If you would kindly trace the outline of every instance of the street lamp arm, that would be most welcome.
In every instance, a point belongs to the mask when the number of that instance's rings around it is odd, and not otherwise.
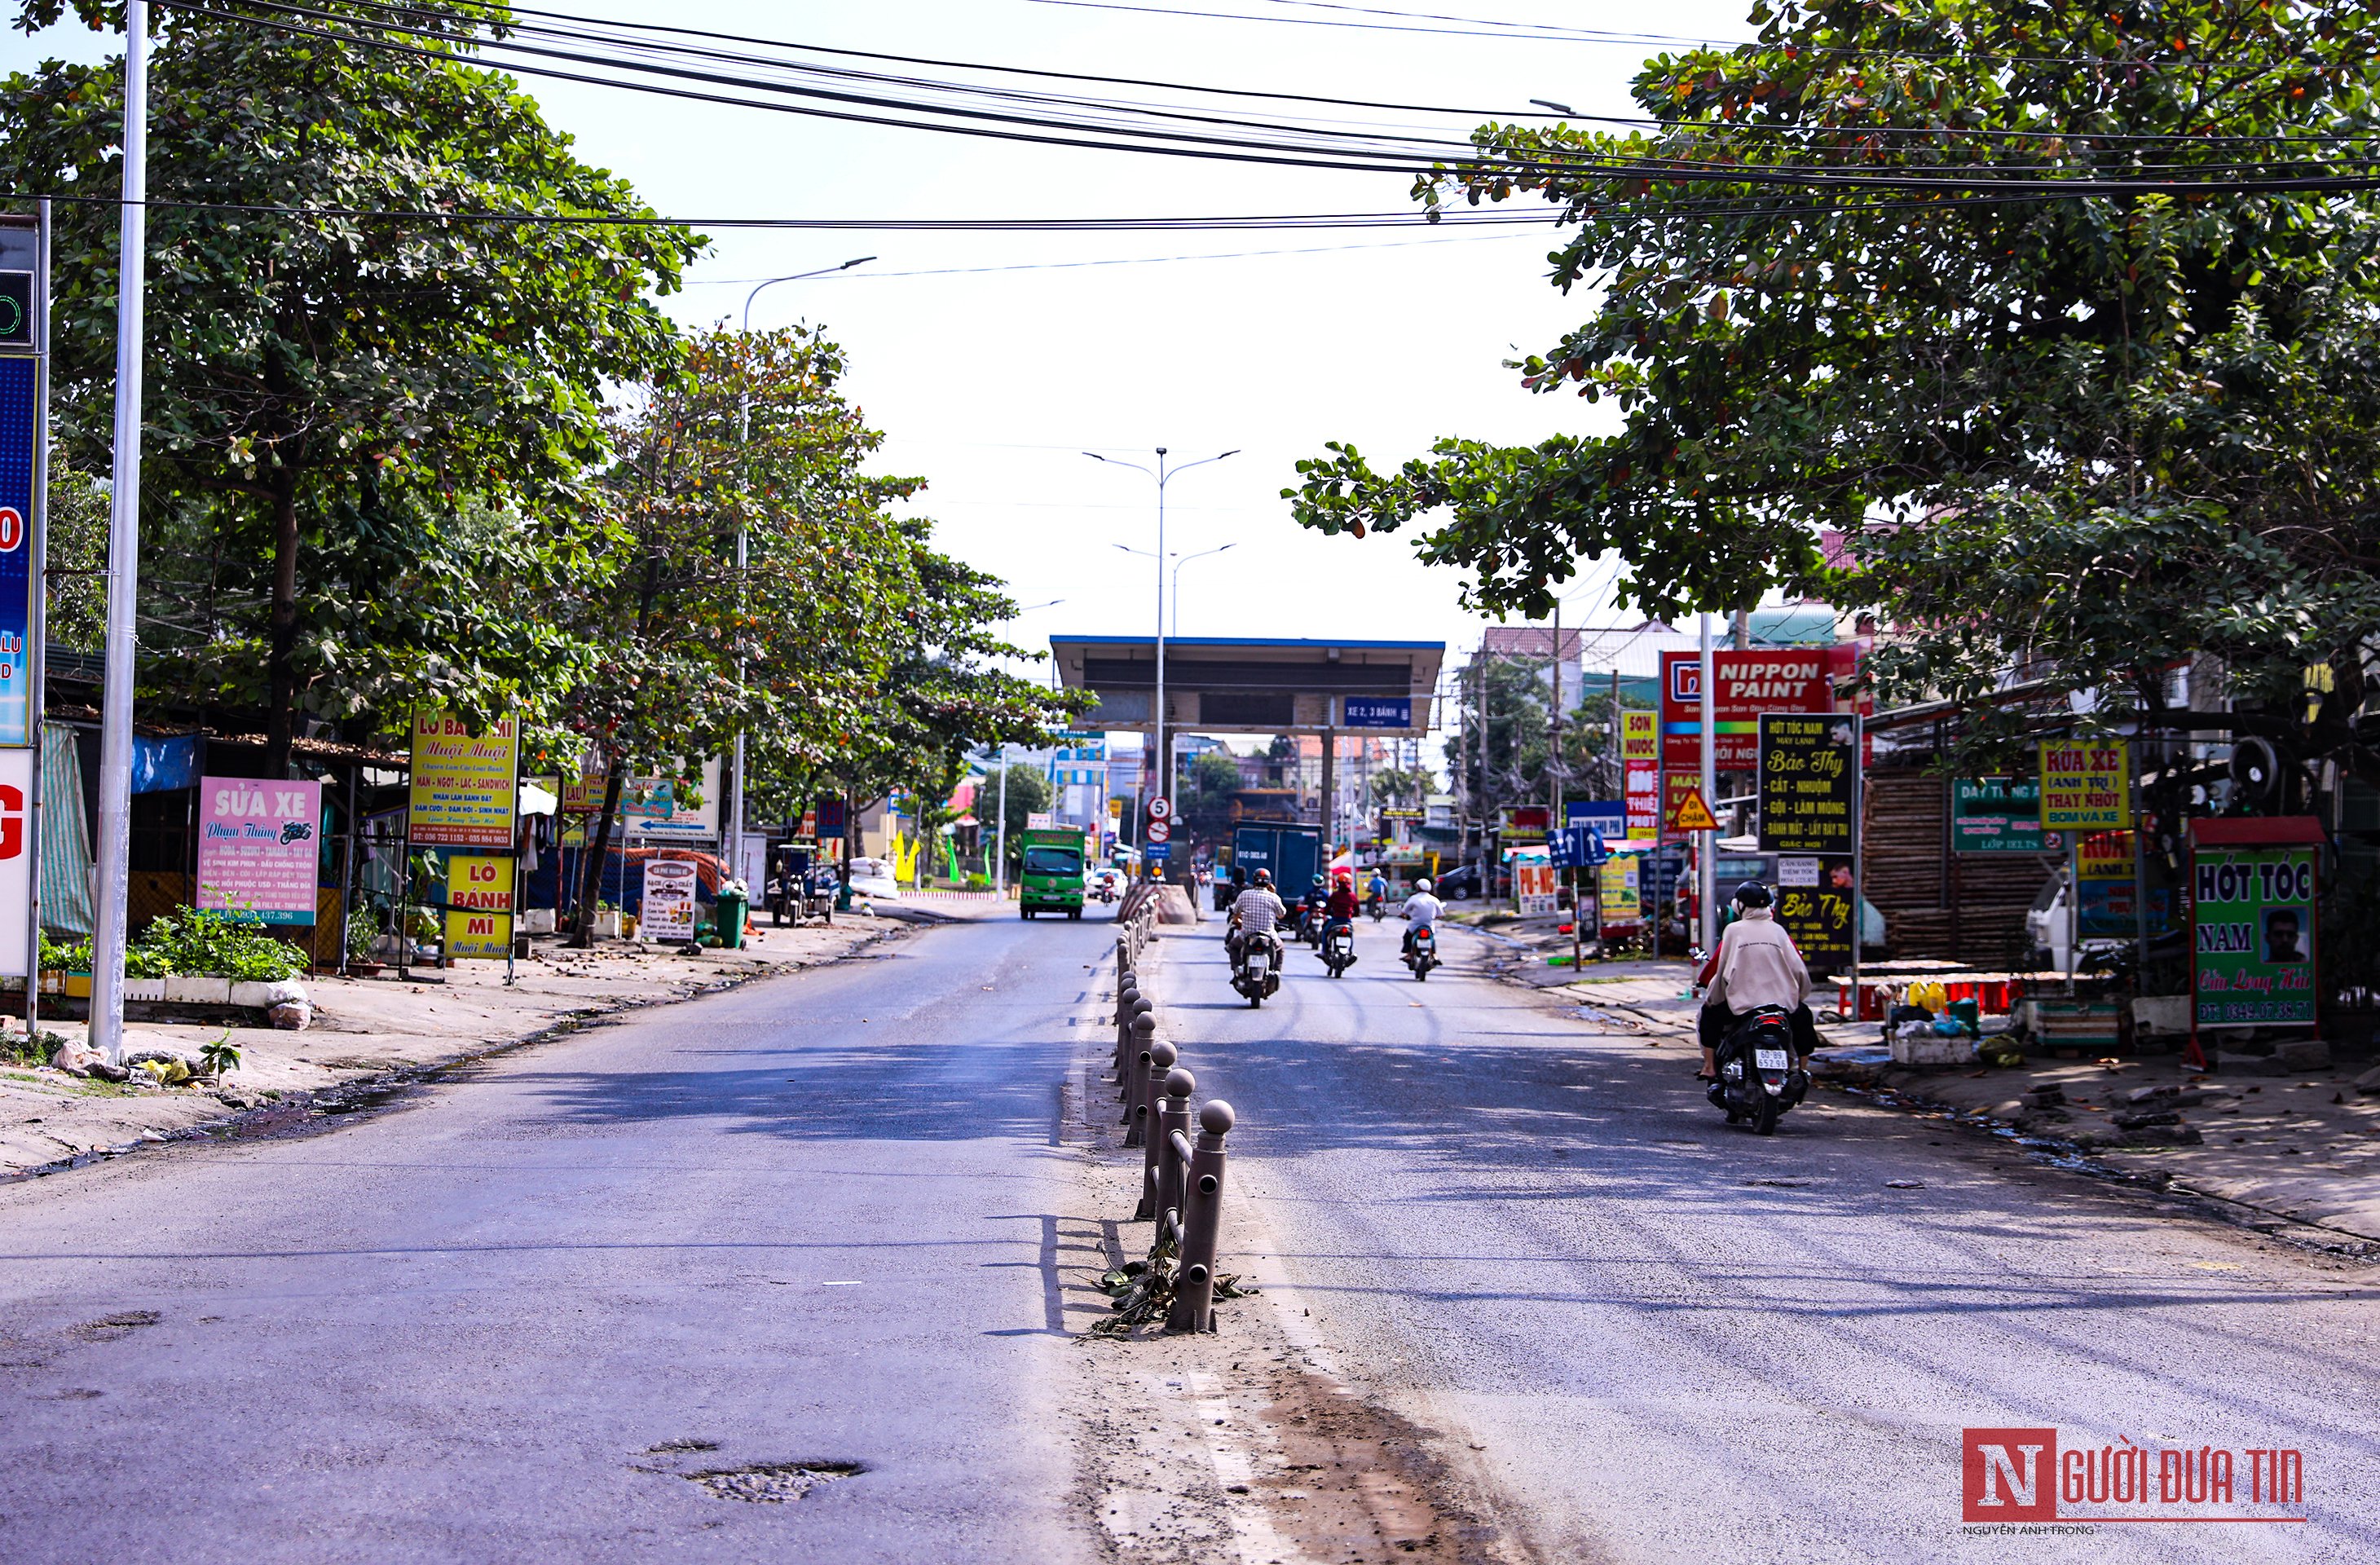
[[[832,274],[852,269],[879,258],[872,256],[853,259],[835,266],[821,268],[803,273],[765,279],[753,287],[747,295],[742,316],[743,329],[748,334],[752,307],[759,293],[775,284]]]
[[[1094,452],[1085,451],[1081,454],[1094,460],[1109,465],[1121,466],[1140,471],[1153,479],[1159,479],[1158,473],[1145,465],[1121,459],[1105,456]]]

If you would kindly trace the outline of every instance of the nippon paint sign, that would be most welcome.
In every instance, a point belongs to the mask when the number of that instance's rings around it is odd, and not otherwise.
[[[1833,689],[1828,672],[1827,648],[1714,652],[1716,766],[1721,771],[1751,771],[1758,766],[1758,718],[1765,713],[1826,713],[1834,710]],[[1660,728],[1662,764],[1672,771],[1699,770],[1703,691],[1698,652],[1665,651],[1662,655]]]

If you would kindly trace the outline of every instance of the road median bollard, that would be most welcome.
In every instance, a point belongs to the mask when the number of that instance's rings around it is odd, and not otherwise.
[[[1140,1090],[1134,1103],[1134,1126],[1125,1145],[1143,1149],[1142,1197],[1134,1220],[1144,1220],[1155,1216],[1156,1209],[1151,1203],[1151,1178],[1162,1143],[1158,1122],[1162,1109],[1163,1083],[1178,1059],[1178,1052],[1171,1043],[1160,1041],[1151,1044],[1143,1057],[1145,1063],[1139,1083]]]
[[[1220,1236],[1221,1194],[1226,1162],[1224,1139],[1235,1123],[1234,1112],[1226,1101],[1209,1100],[1197,1111],[1200,1133],[1189,1154],[1181,1240],[1176,1274],[1167,1322],[1168,1331],[1213,1331],[1214,1268]]]

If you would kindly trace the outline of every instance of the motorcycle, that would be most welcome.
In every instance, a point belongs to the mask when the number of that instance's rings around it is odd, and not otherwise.
[[[1417,980],[1426,982],[1427,972],[1433,967],[1441,964],[1436,953],[1434,929],[1426,926],[1413,931],[1403,960]]]
[[[1719,1079],[1708,1086],[1707,1096],[1712,1105],[1724,1110],[1730,1124],[1748,1122],[1756,1134],[1773,1134],[1780,1114],[1800,1103],[1807,1094],[1808,1076],[1796,1067],[1791,1013],[1780,1007],[1761,1007],[1746,1014],[1728,1032],[1716,1051]]]
[[[1327,920],[1323,904],[1318,901],[1310,900],[1302,905],[1297,939],[1318,952],[1321,946],[1323,928]]]
[[[1366,909],[1372,921],[1377,924],[1384,919],[1386,909],[1386,900],[1383,893],[1374,892],[1367,898]]]
[[[1102,904],[1113,903],[1118,896],[1117,877],[1112,871],[1102,873],[1096,878],[1092,895]]]
[[[1354,964],[1357,959],[1354,948],[1352,925],[1345,922],[1332,922],[1325,934],[1321,951],[1322,958],[1333,979],[1342,977],[1345,969]]]
[[[1263,1000],[1276,993],[1280,988],[1282,948],[1278,939],[1270,933],[1257,932],[1242,937],[1232,980],[1233,989],[1247,1000],[1251,1008],[1260,1008]]]

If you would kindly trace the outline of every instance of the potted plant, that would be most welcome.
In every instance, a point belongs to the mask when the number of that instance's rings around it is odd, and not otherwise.
[[[174,971],[170,956],[161,950],[137,942],[126,951],[124,997],[127,1001],[163,1001],[166,997],[167,982]]]
[[[378,918],[369,906],[361,906],[350,911],[345,924],[344,933],[348,973],[367,977],[377,975],[383,968],[376,957],[382,932]]]

